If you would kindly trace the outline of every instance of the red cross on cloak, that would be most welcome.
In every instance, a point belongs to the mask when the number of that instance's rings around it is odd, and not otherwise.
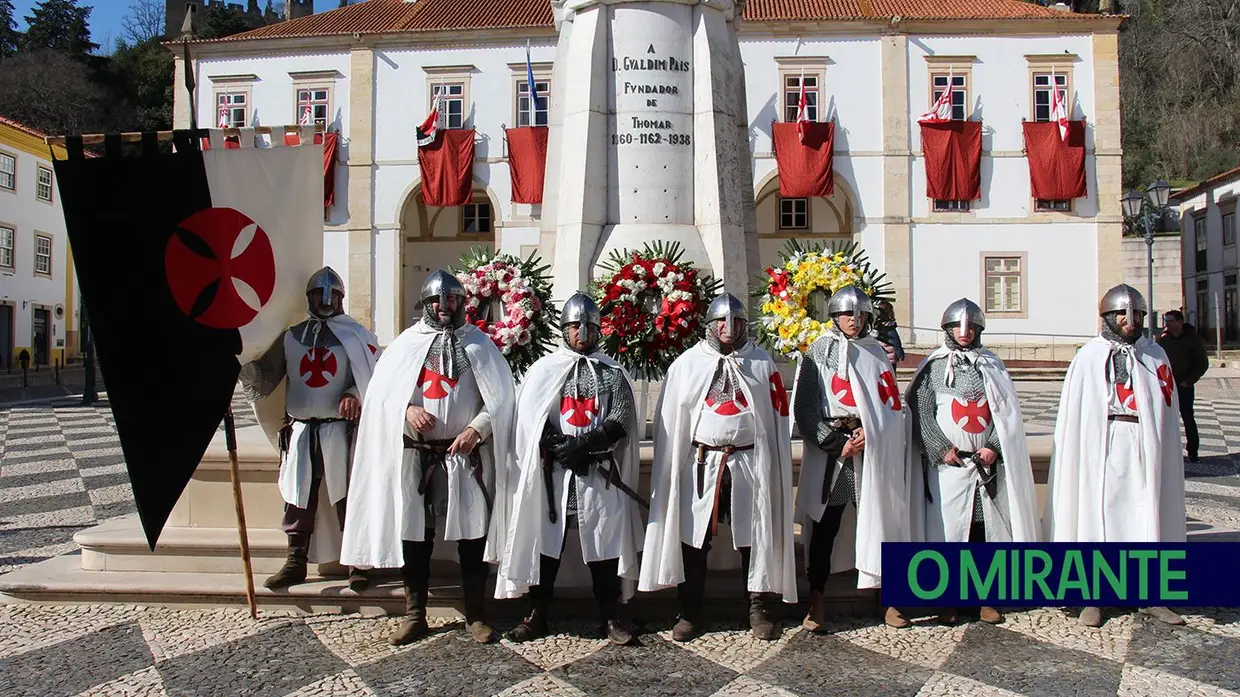
[[[431,400],[439,400],[449,396],[451,389],[456,387],[458,380],[452,380],[424,366],[419,377],[419,383],[423,391],[423,398]]]
[[[600,411],[597,397],[580,398],[564,395],[561,401],[560,413],[568,425],[579,428],[589,426]]]
[[[310,348],[303,356],[299,364],[299,372],[308,387],[317,388],[327,386],[331,378],[335,376],[337,369],[337,362],[333,353],[327,348]]]
[[[951,403],[951,414],[953,422],[960,426],[961,430],[970,434],[978,434],[983,433],[991,422],[992,416],[987,400],[983,397],[978,401],[963,401],[954,397]]]
[[[1167,364],[1160,364],[1157,369],[1157,373],[1160,389],[1163,395],[1166,406],[1170,407],[1172,403],[1172,391],[1175,385],[1172,370]]]
[[[1137,404],[1133,388],[1122,382],[1115,385],[1116,396],[1121,405],[1125,408],[1133,411],[1137,410]]]
[[[741,413],[743,407],[747,407],[748,405],[743,393],[739,390],[735,392],[735,399],[720,402],[716,402],[708,393],[706,400],[706,404],[716,413],[722,416],[732,416]]]
[[[849,407],[856,407],[856,403],[852,388],[851,382],[842,378],[837,374],[833,373],[831,377],[831,391],[836,397],[841,405]]]
[[[898,412],[902,410],[902,405],[898,388],[894,374],[890,371],[885,371],[879,376],[878,393],[882,402],[890,406],[891,410]]]
[[[789,414],[789,409],[788,396],[780,373],[776,371],[771,374],[770,382],[771,386],[771,398],[772,404],[775,410],[780,416],[787,417]]]

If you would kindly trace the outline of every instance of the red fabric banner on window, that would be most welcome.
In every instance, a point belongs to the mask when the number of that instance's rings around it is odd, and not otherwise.
[[[834,122],[809,122],[803,141],[801,140],[796,122],[772,124],[773,147],[779,173],[780,195],[784,197],[809,197],[828,196],[833,193],[833,154]]]
[[[421,173],[421,194],[425,205],[438,207],[459,206],[469,203],[472,193],[472,168],[474,157],[475,129],[440,129],[434,143],[418,148],[418,156]]]
[[[1024,122],[1025,146],[1030,175],[1033,198],[1041,200],[1067,200],[1087,196],[1085,166],[1085,121],[1068,121],[1067,141],[1061,141],[1058,122]]]
[[[337,132],[328,132],[321,137],[324,145],[324,208],[331,207],[334,203],[336,153],[339,139]],[[316,134],[315,140],[319,141],[320,135]]]
[[[506,130],[512,191],[512,203],[542,204],[548,136],[548,128],[544,126],[532,127],[511,128]]]
[[[980,198],[981,121],[947,121],[920,124],[926,177],[927,197],[934,200],[968,201]]]

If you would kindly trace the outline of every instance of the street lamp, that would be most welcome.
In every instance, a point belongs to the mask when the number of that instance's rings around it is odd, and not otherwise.
[[[1147,187],[1145,195],[1135,190],[1131,190],[1122,197],[1121,202],[1124,215],[1132,220],[1142,216],[1144,224],[1144,237],[1147,247],[1147,271],[1148,275],[1147,316],[1150,339],[1154,338],[1156,322],[1154,310],[1153,273],[1153,253],[1155,218],[1155,211],[1161,212],[1167,204],[1171,187],[1165,180],[1159,179]],[[1152,205],[1148,208],[1144,206],[1147,195]]]

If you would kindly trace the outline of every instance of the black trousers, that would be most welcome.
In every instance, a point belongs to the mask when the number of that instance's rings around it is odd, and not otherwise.
[[[807,551],[807,575],[812,591],[820,592],[824,590],[830,574],[831,558],[835,538],[839,531],[843,514],[846,506],[827,506],[821,519],[811,524],[809,549]]]
[[[1194,412],[1195,386],[1178,387],[1179,409],[1181,418],[1184,426],[1186,439],[1186,450],[1191,457],[1197,457],[1199,450],[1199,434]]]
[[[593,594],[604,610],[614,610],[622,592],[621,581],[618,575],[618,557],[586,563],[591,574]],[[540,583],[529,588],[530,599],[536,606],[541,605],[544,609],[553,597],[555,583],[562,559],[540,554]],[[565,536],[561,541],[560,555],[562,555],[569,527],[566,523],[564,531]]]
[[[683,617],[692,621],[700,621],[702,604],[707,574],[707,558],[712,546],[712,535],[708,528],[702,547],[698,548],[682,542],[682,557],[685,579],[678,587],[678,597],[681,604]],[[747,579],[750,566],[751,547],[739,547],[738,551],[741,557],[743,578]]]

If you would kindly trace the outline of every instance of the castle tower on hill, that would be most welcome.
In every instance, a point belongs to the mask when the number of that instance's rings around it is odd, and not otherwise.
[[[285,20],[283,19],[284,0],[271,0],[272,13],[266,13],[267,0],[247,0],[245,5],[234,0],[165,0],[166,6],[165,36],[174,38],[180,36],[186,13],[193,13],[192,26],[195,33],[200,30],[202,13],[210,7],[220,7],[244,17],[252,29]],[[314,0],[292,0],[291,19],[312,15],[314,11]]]

